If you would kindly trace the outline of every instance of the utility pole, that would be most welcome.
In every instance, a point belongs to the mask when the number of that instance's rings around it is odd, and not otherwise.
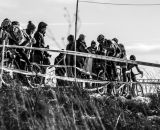
[[[74,61],[75,67],[75,71],[74,76],[75,74],[75,81],[76,79],[76,48],[77,42],[76,44],[77,34],[77,30],[78,16],[78,10],[79,0],[77,0],[76,7],[75,21],[75,52],[74,59],[75,63]]]

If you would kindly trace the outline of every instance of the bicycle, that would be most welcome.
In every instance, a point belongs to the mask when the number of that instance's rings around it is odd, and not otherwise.
[[[121,67],[116,69],[119,70],[118,77],[118,79],[115,83],[115,87],[113,93],[116,95],[130,95],[134,97],[136,96],[140,96],[139,95],[139,91],[141,93],[140,95],[143,96],[144,96],[142,84],[137,81],[133,81],[131,77],[131,71],[126,71],[126,75],[127,81],[125,82],[123,82],[123,77]],[[136,74],[133,74],[136,76],[140,74],[140,73]]]
[[[131,87],[130,91],[133,97],[134,96],[140,96],[138,95],[144,96],[143,88],[141,84],[142,83],[140,83],[136,80],[136,76],[139,75],[140,75],[140,73],[134,74],[135,78],[135,79],[132,78],[131,71],[129,71],[128,74],[128,78],[130,83],[131,81]],[[140,91],[141,94],[139,94]]]
[[[43,84],[42,83],[42,79],[43,80],[41,76],[38,75],[42,73],[42,71],[40,67],[37,63],[31,63],[30,69],[29,66],[28,67],[26,63],[20,56],[20,64],[18,63],[17,58],[20,55],[14,50],[16,49],[13,49],[9,51],[10,55],[10,57],[5,56],[5,63],[4,63],[7,70],[7,67],[10,71],[12,74],[11,75],[12,78],[17,80],[21,82],[22,84],[26,86],[34,88],[32,87],[39,85]],[[11,71],[13,70],[13,71],[12,73]],[[30,72],[27,71],[30,70]]]

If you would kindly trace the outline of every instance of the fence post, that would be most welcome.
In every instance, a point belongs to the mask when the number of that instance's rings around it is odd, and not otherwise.
[[[3,64],[4,60],[4,56],[5,46],[5,40],[3,40],[2,43],[3,47],[2,45],[2,53],[1,64],[1,68],[0,81],[0,89],[2,87],[3,75],[3,66],[4,62]]]

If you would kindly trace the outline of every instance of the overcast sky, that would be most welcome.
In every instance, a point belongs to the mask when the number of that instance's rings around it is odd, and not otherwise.
[[[102,5],[84,3],[80,2],[79,5],[79,23],[78,27],[79,31],[78,33],[84,33],[86,36],[87,45],[89,46],[91,40],[96,40],[97,36],[101,33],[105,35],[107,39],[111,39],[116,36],[122,44],[123,43],[126,47],[128,56],[131,54],[135,54],[138,60],[146,61],[151,62],[160,62],[160,6],[128,6],[106,5]],[[74,18],[75,12],[76,0],[0,0],[0,21],[7,17],[13,20],[18,20],[24,28],[26,26],[28,20],[32,20],[36,25],[41,21],[45,21],[49,24],[46,38],[46,44],[48,44],[54,49],[61,49],[65,48],[66,42],[62,42],[63,37],[65,38],[70,33],[74,34]],[[100,2],[125,3],[133,4],[137,3],[141,4],[158,3],[160,4],[160,0],[129,0],[96,0]],[[71,21],[71,29],[69,29],[69,24]],[[58,43],[53,42],[54,37]],[[94,1],[90,0],[88,1]]]

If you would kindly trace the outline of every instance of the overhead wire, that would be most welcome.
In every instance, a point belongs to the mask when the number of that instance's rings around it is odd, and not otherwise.
[[[118,3],[106,2],[102,2],[92,1],[88,1],[82,0],[78,2],[84,3],[88,3],[97,4],[110,5],[124,6],[159,6],[160,4],[160,3],[151,3],[147,4],[141,3],[143,4],[135,3],[130,3],[132,4],[128,3]]]

